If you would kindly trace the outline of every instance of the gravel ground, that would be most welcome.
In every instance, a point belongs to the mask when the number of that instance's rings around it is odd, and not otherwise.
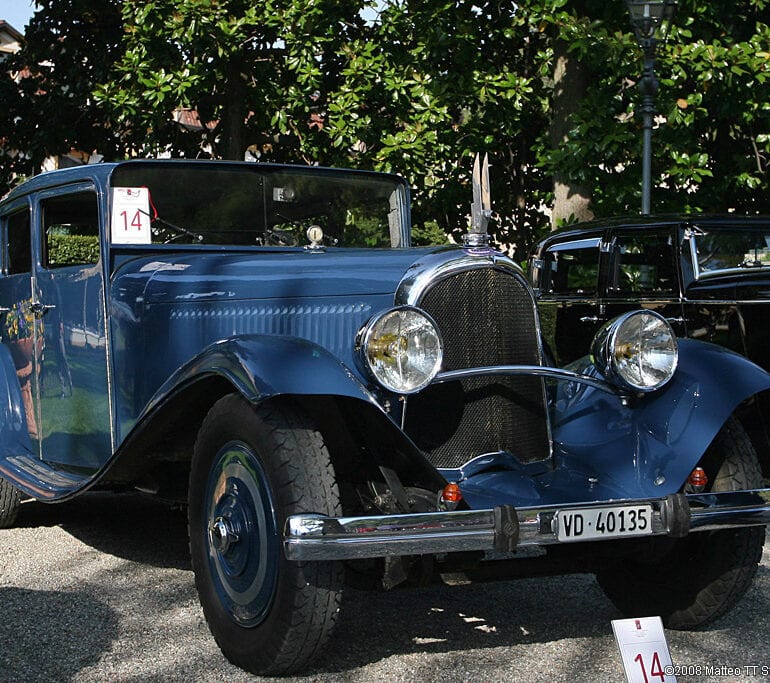
[[[260,681],[227,663],[209,634],[198,603],[187,553],[186,524],[182,513],[140,496],[93,493],[63,505],[48,506],[29,501],[22,505],[17,529],[0,530],[0,681]],[[610,622],[619,616],[590,575],[580,575],[450,587],[411,588],[385,593],[347,592],[338,632],[326,654],[309,674],[286,681],[520,681],[624,681]],[[761,681],[760,667],[770,668],[767,634],[770,628],[770,542],[754,585],[739,606],[709,629],[695,633],[666,632],[674,664],[719,668],[714,675],[679,676],[679,681]]]

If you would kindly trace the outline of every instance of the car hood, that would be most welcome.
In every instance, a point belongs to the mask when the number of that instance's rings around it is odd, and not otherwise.
[[[163,303],[203,302],[253,300],[299,299],[321,297],[355,297],[393,294],[408,269],[426,255],[438,249],[434,247],[401,249],[337,249],[325,251],[301,250],[261,250],[257,252],[209,252],[205,251],[161,253],[129,259],[120,265],[113,276],[113,295],[116,299],[135,302],[140,298],[145,306]]]

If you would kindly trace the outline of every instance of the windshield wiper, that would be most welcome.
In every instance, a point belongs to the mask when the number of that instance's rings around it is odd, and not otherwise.
[[[151,228],[156,236],[158,233],[158,229],[154,227],[156,224],[160,224],[164,228],[176,233],[176,235],[165,241],[164,244],[170,243],[183,236],[187,236],[198,242],[203,242],[204,238],[201,234],[193,232],[183,227],[174,224],[164,219],[157,216],[151,217]]]

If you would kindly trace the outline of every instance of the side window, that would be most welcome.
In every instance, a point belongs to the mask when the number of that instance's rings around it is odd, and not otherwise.
[[[29,211],[25,209],[10,216],[8,220],[8,248],[6,270],[7,274],[18,274],[31,272],[31,252],[30,219]]]
[[[691,238],[694,242],[698,277],[729,271],[745,271],[752,268],[759,269],[770,266],[770,232],[767,228],[732,226],[725,225],[714,228],[705,227],[694,230]]]
[[[674,295],[677,290],[677,283],[674,241],[670,230],[658,230],[629,233],[620,233],[616,235],[613,244],[613,263],[611,292],[617,294],[637,294],[642,293],[664,295]]]
[[[544,284],[543,291],[556,294],[581,295],[592,295],[597,293],[598,283],[600,252],[600,238],[591,238],[568,243],[563,243],[555,245],[548,251],[545,258],[543,278]]]
[[[53,268],[96,263],[99,259],[99,227],[98,206],[96,194],[92,192],[79,193],[46,199],[41,203],[45,248],[43,263],[44,267]]]

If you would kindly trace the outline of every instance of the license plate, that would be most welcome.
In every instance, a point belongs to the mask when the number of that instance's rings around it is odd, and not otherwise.
[[[635,506],[618,506],[563,510],[556,512],[557,530],[557,539],[564,542],[648,535],[652,534],[652,508],[649,504]]]

